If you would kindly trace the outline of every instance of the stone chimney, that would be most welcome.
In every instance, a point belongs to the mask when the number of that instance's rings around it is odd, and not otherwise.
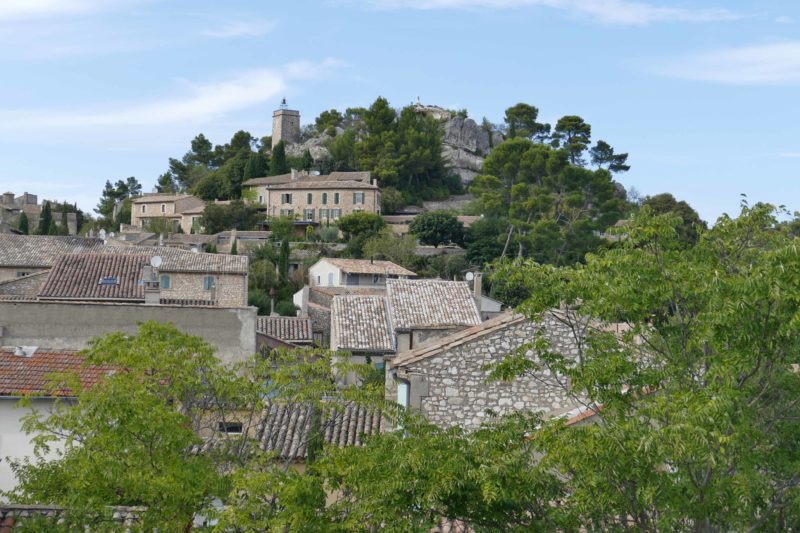
[[[293,168],[291,170],[291,180],[294,181],[295,181],[299,178],[299,174],[297,170]]]
[[[147,264],[143,269],[143,277],[145,305],[160,305],[160,283],[157,269]]]
[[[480,313],[482,310],[482,273],[477,271],[474,275],[473,288],[473,296]]]

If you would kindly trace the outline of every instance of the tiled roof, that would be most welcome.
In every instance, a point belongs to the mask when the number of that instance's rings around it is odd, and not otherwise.
[[[292,180],[292,174],[290,173],[279,175],[255,178],[248,180],[243,183],[243,186],[255,186],[275,184],[280,183],[284,183],[288,182]]]
[[[257,333],[267,335],[282,340],[290,342],[312,342],[312,330],[310,318],[290,317],[281,317],[259,316],[257,318],[256,329]]]
[[[371,173],[368,171],[352,171],[348,172],[340,171],[335,171],[328,174],[329,179],[334,180],[345,181],[343,180],[352,181],[361,181],[370,182],[371,177]]]
[[[50,519],[58,521],[65,511],[62,507],[47,505],[31,505],[3,503],[0,506],[0,533],[11,533],[17,525],[19,529],[24,531],[39,530],[44,525],[33,521],[34,530],[24,526],[27,519]],[[112,520],[124,531],[131,531],[131,528],[139,523],[141,514],[146,510],[142,507],[115,506],[110,508]]]
[[[428,358],[450,349],[464,344],[489,334],[526,320],[523,315],[507,311],[476,326],[462,330],[439,339],[430,344],[418,349],[403,353],[389,362],[389,366],[394,368],[408,365]]]
[[[103,239],[87,239],[79,237],[53,236],[39,236],[4,234],[0,234],[0,267],[40,267],[47,268],[51,267],[59,256],[69,253],[78,253],[103,248]]]
[[[114,255],[89,253],[91,254],[68,254],[60,257],[50,271],[46,281],[39,292],[39,298],[46,299],[115,300],[120,301],[144,301],[144,289],[140,282],[143,278],[143,268],[150,263],[150,255]],[[100,282],[106,278],[108,283]]]
[[[271,403],[265,411],[265,415],[259,425],[257,436],[261,449],[270,452],[275,452],[280,459],[301,460],[307,458],[307,447],[311,425],[311,407],[307,405]],[[350,403],[345,406],[336,408],[332,406],[323,410],[321,421],[321,428],[325,443],[342,447],[350,445],[362,446],[361,436],[380,433],[382,429],[382,419],[381,412],[375,409]]]
[[[331,174],[325,175],[320,175],[296,174],[293,180],[293,174],[289,173],[275,176],[262,177],[251,179],[243,183],[244,186],[251,186],[274,185],[283,184],[291,182],[304,182],[308,183],[313,182],[350,181],[370,182],[370,172],[332,172]]]
[[[119,246],[104,246],[92,251],[97,253],[129,255],[148,255],[148,257],[161,256],[163,260],[160,270],[164,272],[226,273],[247,275],[248,269],[248,256],[240,255],[212,254],[199,252],[199,253],[172,247]]]
[[[192,214],[203,214],[205,210],[206,206],[203,204],[204,205],[199,205],[195,207],[191,208],[181,211],[181,214],[185,215]]]
[[[387,295],[391,311],[391,321],[396,330],[405,330],[415,328],[430,328],[454,326],[473,326],[481,323],[481,317],[467,282],[426,279],[415,280],[401,279],[387,279]]]
[[[333,258],[321,258],[320,261],[324,261],[337,267],[345,272],[357,274],[373,274],[407,276],[416,276],[415,273],[405,268],[390,261],[378,260],[345,259]]]
[[[39,394],[64,397],[73,396],[72,392],[65,388],[54,392],[48,390],[49,376],[55,373],[75,372],[79,376],[82,387],[89,387],[95,384],[105,375],[112,371],[112,367],[104,366],[83,366],[84,359],[73,351],[50,351],[42,349],[36,351],[29,357],[14,354],[13,350],[2,348],[0,352],[0,396],[22,396],[26,394]]]
[[[334,297],[331,309],[331,345],[343,350],[354,351],[385,352],[394,352],[396,348],[394,336],[391,325],[386,298],[381,296],[341,295]]]
[[[308,180],[297,180],[292,182],[273,184],[267,188],[277,190],[302,189],[328,189],[332,190],[339,189],[378,189],[378,187],[368,182],[354,181],[336,181],[330,180],[326,181]]]
[[[132,204],[152,203],[159,202],[170,202],[194,197],[192,195],[182,194],[161,194],[163,193],[149,194],[146,193],[142,196],[132,200]]]

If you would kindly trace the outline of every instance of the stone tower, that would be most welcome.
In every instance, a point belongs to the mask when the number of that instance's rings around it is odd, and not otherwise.
[[[299,111],[288,109],[285,97],[278,110],[274,111],[273,116],[272,139],[272,147],[274,148],[281,140],[287,143],[295,143],[300,141],[300,115]]]

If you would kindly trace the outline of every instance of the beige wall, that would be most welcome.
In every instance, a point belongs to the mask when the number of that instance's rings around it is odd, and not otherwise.
[[[25,301],[0,301],[0,323],[3,327],[0,345],[15,346],[39,346],[57,350],[62,349],[79,350],[87,347],[90,339],[106,333],[120,331],[131,334],[136,334],[140,322],[152,320],[162,323],[171,323],[183,332],[201,337],[217,348],[217,357],[226,362],[241,361],[256,353],[256,308],[252,307],[232,309],[205,307],[189,307],[129,304],[76,303]]]
[[[209,300],[216,299],[218,307],[243,307],[247,305],[247,275],[222,274],[184,273],[174,273],[161,271],[160,276],[168,275],[170,279],[170,289],[161,288],[161,298]],[[211,291],[204,289],[204,280],[207,274],[215,277],[215,289]]]
[[[50,270],[48,269],[24,267],[0,267],[0,282],[4,281],[13,280],[18,278],[17,273],[20,272],[28,273],[28,274],[43,270]]]
[[[338,189],[334,187],[327,189],[289,189],[267,188],[267,186],[254,186],[256,202],[266,207],[268,216],[281,216],[281,210],[292,209],[297,218],[304,219],[304,209],[314,209],[314,222],[320,222],[320,209],[340,209],[343,216],[359,210],[367,212],[380,213],[380,190],[369,186],[362,189]],[[353,193],[364,193],[364,204],[354,204],[353,199]],[[282,203],[282,194],[292,194],[292,203]],[[335,193],[339,193],[339,204],[334,203]],[[327,204],[323,203],[323,194],[327,194]],[[312,203],[308,203],[308,194],[312,194]],[[329,213],[329,219],[334,218]]]

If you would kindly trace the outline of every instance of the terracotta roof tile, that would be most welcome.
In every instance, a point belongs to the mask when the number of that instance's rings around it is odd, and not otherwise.
[[[112,300],[119,301],[144,301],[144,289],[141,283],[144,267],[149,264],[150,255],[105,255],[93,254],[68,254],[60,257],[50,271],[46,281],[39,292],[39,298],[46,299]]]
[[[248,271],[248,256],[240,255],[214,254],[199,252],[197,253],[175,247],[137,246],[104,246],[92,252],[103,254],[137,255],[160,256],[164,260],[159,271],[164,272],[226,273],[246,275]]]
[[[387,279],[387,294],[391,311],[391,320],[395,329],[402,330],[417,328],[430,328],[454,326],[473,326],[481,323],[481,316],[466,282],[425,279],[416,280],[402,279]]]
[[[324,261],[339,268],[344,272],[362,274],[373,274],[405,276],[416,276],[416,273],[405,268],[390,261],[378,260],[354,259],[326,258],[321,258],[320,261]]]
[[[257,437],[262,450],[276,453],[280,459],[301,460],[307,458],[307,447],[311,425],[311,406],[302,404],[293,404],[271,403],[265,410],[265,414],[259,425]],[[361,436],[380,433],[382,429],[382,416],[379,410],[350,403],[345,406],[337,408],[332,407],[324,409],[322,415],[321,429],[326,444],[342,447],[350,445],[362,446]]]
[[[48,390],[49,377],[55,373],[76,372],[80,378],[82,386],[87,387],[93,386],[105,375],[112,371],[112,367],[104,366],[83,366],[84,358],[73,351],[50,351],[42,349],[36,351],[30,357],[19,355],[14,355],[14,350],[0,349],[0,395],[7,396],[22,396],[28,394],[45,394],[55,396],[66,397],[74,395],[71,390],[63,389],[53,392]]]
[[[312,342],[312,330],[310,318],[290,317],[281,317],[259,316],[257,318],[256,329],[257,333],[267,335],[282,340],[290,342]]]
[[[385,297],[379,296],[345,295],[334,296],[331,311],[331,345],[343,350],[363,352],[394,352],[396,348],[395,338],[390,321],[387,301]]]
[[[37,236],[6,234],[0,234],[0,267],[30,267],[47,268],[51,267],[59,256],[69,253],[76,253],[95,250],[103,247],[103,239],[87,239],[79,237],[53,236]]]

